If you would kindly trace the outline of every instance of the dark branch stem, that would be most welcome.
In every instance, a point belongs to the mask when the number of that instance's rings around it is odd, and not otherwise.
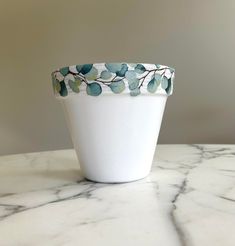
[[[168,68],[160,68],[162,69],[155,68],[157,69],[145,70],[147,71],[147,75],[146,73],[143,77],[139,78],[139,80],[143,80],[142,81],[138,87],[138,88],[142,87],[145,80],[148,75],[152,72],[154,72],[154,76],[155,75],[157,71],[162,71],[164,72],[160,75],[163,76],[164,75],[167,69],[170,69]]]
[[[117,78],[117,75],[115,75],[111,81],[111,82],[115,81],[115,78]]]
[[[154,72],[154,76],[155,75],[157,71],[162,71],[164,72],[160,75],[162,76],[164,75],[167,69],[170,69],[166,67],[164,68],[159,68],[148,70],[145,71],[147,72],[143,77],[139,78],[139,81],[141,81],[140,85],[137,87],[140,88],[142,86],[146,78],[150,73]],[[122,81],[125,77],[125,76],[122,77],[115,75],[111,80],[107,81],[102,80],[100,77],[99,77],[93,80],[99,82],[107,86],[108,86],[112,83],[118,82]],[[85,83],[88,85],[89,84],[86,78],[83,74],[79,73],[74,73],[76,72],[69,71],[70,74],[74,75],[74,76],[79,78]],[[121,77],[120,78],[117,79],[117,77]]]
[[[84,76],[79,73],[80,74],[76,74],[76,77],[80,78],[84,83],[88,84],[88,82],[85,77],[86,76]]]

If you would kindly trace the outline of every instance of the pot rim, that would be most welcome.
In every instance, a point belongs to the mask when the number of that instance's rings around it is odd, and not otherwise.
[[[132,96],[137,96],[141,94],[158,94],[171,95],[173,91],[173,82],[175,75],[175,70],[168,66],[158,64],[144,63],[116,62],[105,63],[104,61],[99,63],[71,65],[57,69],[51,73],[54,92],[56,97],[65,98],[70,95],[85,93],[90,96],[98,96],[104,93],[114,93],[112,94],[128,93]]]

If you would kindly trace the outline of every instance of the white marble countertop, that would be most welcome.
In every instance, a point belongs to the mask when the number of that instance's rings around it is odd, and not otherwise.
[[[0,246],[70,245],[135,246],[141,245],[176,246],[180,245],[199,246],[235,246],[235,146],[229,145],[158,145],[151,174],[145,179],[131,183],[115,184],[103,184],[88,182],[81,177],[74,150],[65,150],[6,156],[0,157]]]

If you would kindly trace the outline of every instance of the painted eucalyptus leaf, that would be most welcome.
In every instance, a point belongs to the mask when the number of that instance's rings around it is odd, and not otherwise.
[[[122,68],[122,64],[120,63],[106,63],[105,66],[108,70],[109,71],[112,73],[115,73],[121,70]]]
[[[157,86],[157,82],[155,78],[152,78],[148,84],[147,86],[147,90],[151,93],[155,93],[157,89],[158,85]]]
[[[171,79],[172,78],[168,79],[168,85],[166,89],[165,90],[168,95],[171,93],[172,87],[172,83]]]
[[[136,79],[136,72],[132,70],[131,71],[127,71],[125,75],[125,78],[129,81],[135,81]]]
[[[76,78],[73,82],[73,80],[69,80],[68,83],[69,86],[72,90],[73,91],[76,93],[77,93],[81,90],[79,90],[79,86],[81,85],[82,81],[80,78]]]
[[[85,74],[85,78],[88,80],[95,80],[97,78],[98,74],[98,70],[94,67],[92,67],[92,68],[89,72]]]
[[[53,76],[52,75],[53,86],[54,92],[59,93],[61,89],[60,82]]]
[[[116,94],[118,94],[124,91],[125,89],[125,84],[123,80],[116,82],[112,82],[109,86],[112,91]]]
[[[68,92],[64,81],[62,81],[61,80],[60,85],[61,88],[59,92],[62,97],[64,97],[68,95]]]
[[[135,78],[137,79],[129,80],[128,82],[130,91],[131,90],[135,90],[139,85],[139,79]]]
[[[154,77],[156,81],[158,87],[161,83],[162,77],[160,74],[156,73],[154,76]]]
[[[64,82],[67,83],[68,83],[69,79],[70,80],[74,81],[75,80],[74,75],[69,73],[70,74],[67,74],[64,78]]]
[[[143,66],[145,65],[139,64],[137,64],[135,68],[136,73],[141,74],[145,72],[146,70],[147,69]]]
[[[78,93],[80,91],[79,88],[78,83],[77,85],[76,81],[69,80],[68,82],[69,86],[72,90],[73,92]]]
[[[76,65],[76,69],[78,73],[80,72],[83,66],[84,65]]]
[[[116,72],[116,75],[120,77],[124,77],[128,69],[128,66],[126,64],[122,64],[121,70],[120,70]]]
[[[79,86],[81,85],[83,81],[82,80],[81,78],[77,77],[76,77],[74,82],[75,82],[76,85]]]
[[[167,77],[163,76],[161,83],[161,85],[162,89],[166,89],[168,86],[168,81]]]
[[[100,77],[102,79],[106,80],[111,78],[112,76],[111,72],[110,72],[106,70],[105,70],[101,72]]]
[[[93,96],[97,96],[101,94],[102,90],[102,89],[99,83],[94,82],[89,84],[88,84],[86,88],[86,90],[87,94]]]
[[[134,97],[139,95],[140,93],[140,88],[136,88],[135,90],[130,91],[130,95]]]
[[[89,73],[93,66],[93,64],[84,64],[81,68],[80,73],[82,73],[84,75],[88,73]]]
[[[59,70],[62,75],[65,76],[67,75],[69,71],[69,67],[66,67],[62,68]]]

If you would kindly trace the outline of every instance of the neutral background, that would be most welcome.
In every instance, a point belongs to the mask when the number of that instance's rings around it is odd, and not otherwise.
[[[58,67],[80,63],[111,61],[121,61],[159,63],[171,66],[176,69],[175,91],[173,96],[169,98],[163,121],[159,142],[164,143],[235,143],[235,81],[234,76],[235,68],[235,0],[201,0],[143,1],[137,0],[61,1],[57,0],[43,1],[20,1],[0,0],[0,86],[0,154],[6,154],[66,148],[72,147],[72,145],[60,105],[53,97],[50,78],[51,71]]]

